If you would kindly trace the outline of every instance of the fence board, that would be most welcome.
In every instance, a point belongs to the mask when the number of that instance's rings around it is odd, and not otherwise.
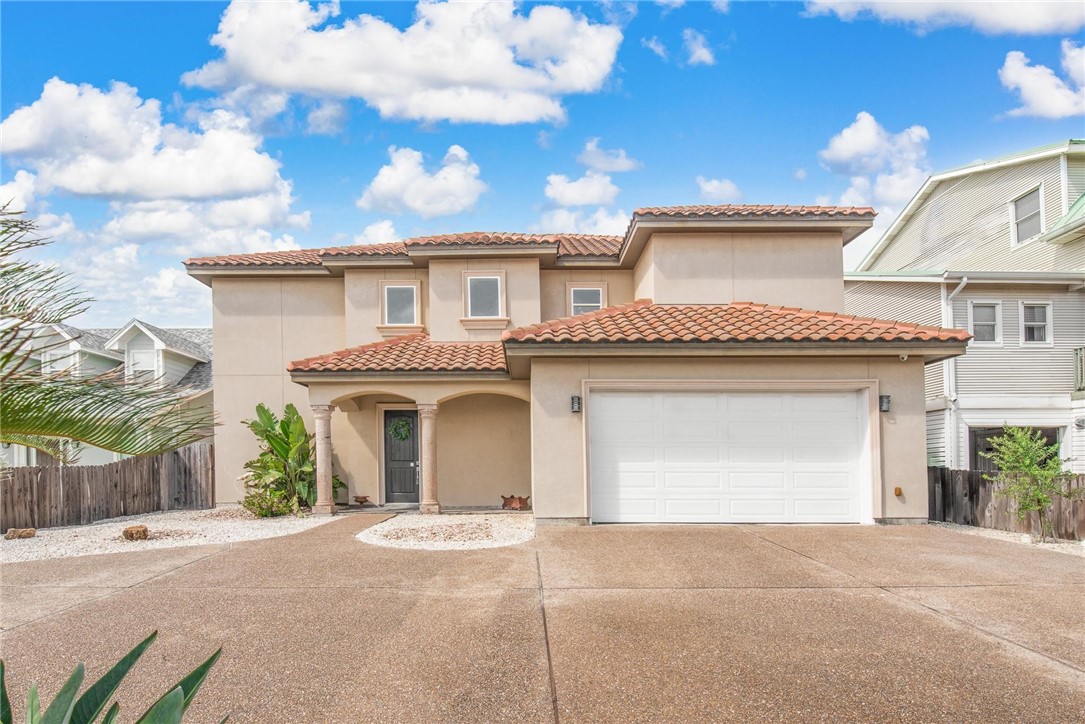
[[[214,494],[213,444],[197,443],[159,456],[134,457],[101,466],[49,466],[12,468],[0,477],[0,532],[23,527],[45,528],[89,523],[105,519],[164,510],[213,508]]]
[[[929,515],[931,520],[1031,534],[1039,534],[1038,516],[1034,513],[1022,520],[1018,518],[1014,504],[1010,498],[998,494],[996,485],[984,479],[982,471],[954,470],[930,466],[928,473]],[[1050,512],[1055,537],[1070,540],[1085,540],[1085,500],[1068,501],[1057,497]],[[1085,475],[1078,475],[1074,483],[1079,486],[1085,485]]]

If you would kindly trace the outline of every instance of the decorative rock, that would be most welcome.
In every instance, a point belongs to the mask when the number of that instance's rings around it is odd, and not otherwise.
[[[35,528],[10,528],[5,534],[4,538],[7,540],[35,538],[37,532]]]
[[[141,540],[147,540],[149,535],[147,526],[143,525],[127,526],[122,532],[123,538],[130,541]]]

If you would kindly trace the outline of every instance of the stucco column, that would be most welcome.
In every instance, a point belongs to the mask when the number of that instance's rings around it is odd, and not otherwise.
[[[438,499],[438,487],[436,471],[436,421],[438,405],[434,404],[417,404],[420,424],[420,462],[422,486],[420,508],[420,513],[440,513],[441,509]]]
[[[331,427],[331,421],[332,405],[311,405],[315,421],[316,472],[317,494],[317,499],[311,510],[314,515],[330,515],[335,513],[336,507],[333,501]]]

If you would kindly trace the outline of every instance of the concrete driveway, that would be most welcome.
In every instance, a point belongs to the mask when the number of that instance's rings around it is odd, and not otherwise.
[[[2,570],[1,645],[17,710],[33,677],[49,699],[79,659],[95,677],[152,629],[161,635],[120,693],[129,718],[221,644],[225,652],[190,712],[192,721],[282,722],[389,721],[557,721],[835,720],[1085,721],[1085,559],[931,527],[639,526],[543,529],[534,542],[516,547],[467,552],[423,552],[369,547],[352,536],[383,517],[358,514],[295,536],[255,542],[5,565]]]

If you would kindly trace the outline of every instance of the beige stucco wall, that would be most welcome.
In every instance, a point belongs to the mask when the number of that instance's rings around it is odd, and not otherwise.
[[[535,359],[532,368],[532,486],[535,515],[541,518],[585,518],[590,515],[586,473],[584,427],[586,415],[569,412],[569,396],[583,394],[585,380],[704,380],[708,382],[762,380],[878,380],[877,394],[892,395],[892,413],[878,413],[878,430],[881,441],[881,489],[875,491],[875,516],[879,518],[927,518],[927,495],[925,461],[925,414],[922,361],[914,356],[904,363],[897,358],[727,358],[705,359],[648,358],[636,359]],[[897,485],[905,491],[902,498],[895,497],[892,492]],[[585,402],[590,415],[590,398]]]
[[[443,259],[429,261],[429,304],[427,320],[428,330],[432,339],[446,341],[499,340],[503,329],[466,329],[460,321],[465,316],[463,272],[468,271],[502,271],[506,274],[504,288],[506,313],[510,321],[508,327],[523,326],[540,322],[540,282],[539,261],[535,259]]]
[[[429,296],[428,291],[428,270],[412,268],[393,269],[368,269],[346,270],[344,274],[343,287],[345,296],[344,305],[344,342],[347,347],[371,343],[385,339],[377,329],[381,322],[380,282],[384,280],[400,280],[421,281],[420,307],[422,324],[425,325],[428,317]]]
[[[607,292],[606,306],[614,306],[624,304],[634,301],[634,288],[633,273],[628,270],[545,270],[540,273],[541,285],[541,320],[551,320],[569,315],[567,292],[567,283],[582,283],[601,282],[605,283]]]
[[[530,495],[530,479],[531,457],[529,403],[515,398],[497,395],[470,395],[456,398],[439,406],[437,420],[437,478],[440,503],[444,506],[493,506],[501,504],[500,495]]]
[[[654,233],[633,270],[637,298],[649,298],[658,303],[693,304],[721,304],[736,301],[747,301],[829,311],[843,311],[842,238],[840,233],[826,232],[787,233],[759,232],[703,233]]]
[[[305,388],[292,382],[285,370],[289,362],[296,359],[321,354],[344,347],[344,296],[342,279],[252,279],[216,278],[212,285],[215,358],[213,370],[215,411],[219,425],[216,429],[216,502],[236,502],[244,496],[243,486],[237,479],[244,463],[258,453],[257,441],[241,421],[254,417],[256,404],[263,402],[279,414],[287,403],[295,403],[312,431],[313,422]],[[333,417],[333,445],[338,437],[336,428],[345,432],[346,425],[336,423],[342,412]]]

